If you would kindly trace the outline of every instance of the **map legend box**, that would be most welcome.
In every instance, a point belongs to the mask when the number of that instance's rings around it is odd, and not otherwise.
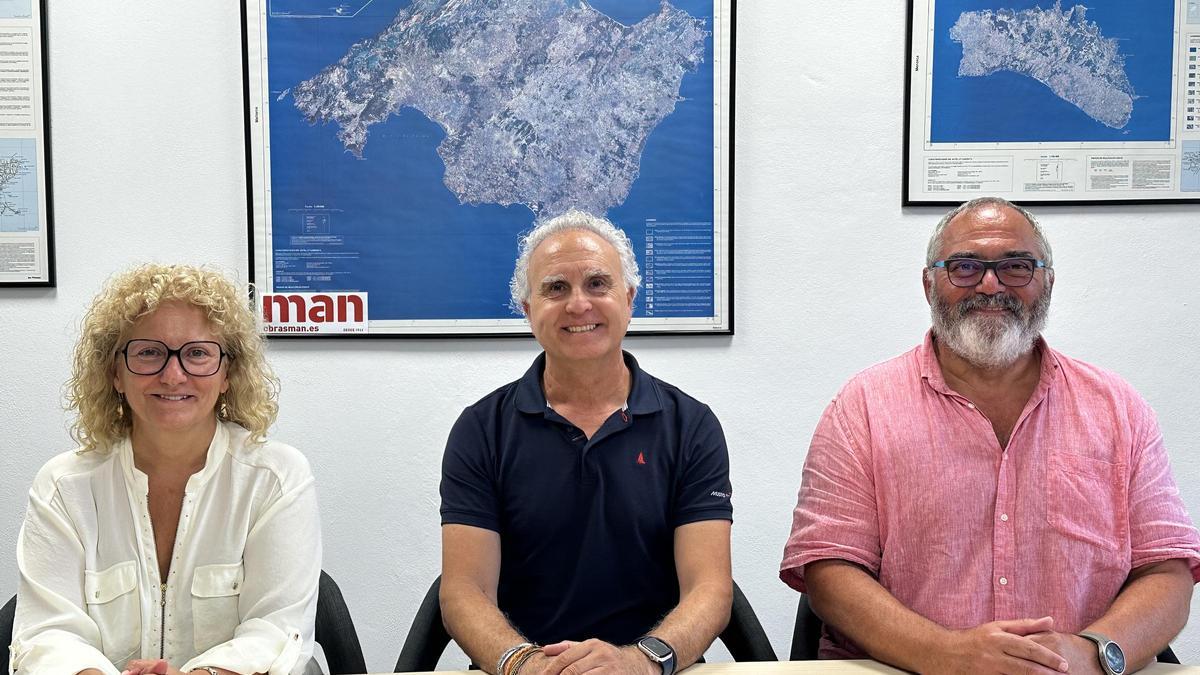
[[[673,317],[708,316],[713,312],[714,282],[713,234],[710,222],[662,222],[650,220],[646,222],[645,264],[643,272],[645,312],[647,316],[669,316]]]

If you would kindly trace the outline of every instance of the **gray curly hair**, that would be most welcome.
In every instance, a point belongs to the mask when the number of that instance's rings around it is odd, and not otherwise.
[[[640,289],[641,279],[637,262],[630,240],[626,234],[606,219],[574,209],[555,217],[542,221],[520,239],[519,252],[510,284],[510,306],[514,313],[524,316],[524,304],[530,299],[531,289],[528,277],[529,262],[533,251],[550,236],[563,232],[577,230],[591,232],[611,244],[618,254],[621,263],[623,283],[627,289]]]

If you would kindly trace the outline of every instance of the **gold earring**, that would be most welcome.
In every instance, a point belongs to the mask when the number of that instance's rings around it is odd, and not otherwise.
[[[117,392],[118,402],[116,412],[118,418],[123,418],[125,413],[124,407],[125,409],[126,400],[124,394],[121,392]]]
[[[218,418],[224,421],[228,421],[230,418],[230,413],[229,408],[223,396],[219,402],[218,411]]]

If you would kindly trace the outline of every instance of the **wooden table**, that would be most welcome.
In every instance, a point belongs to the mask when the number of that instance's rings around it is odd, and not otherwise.
[[[904,672],[873,661],[857,660],[855,661],[809,661],[742,663],[715,663],[695,665],[681,672],[687,675],[798,675],[808,673],[823,675],[868,675],[874,673],[896,674]],[[1175,673],[1181,674],[1200,675],[1200,667],[1156,663],[1139,672],[1148,675],[1163,675]],[[480,675],[480,671],[438,671],[450,675]]]

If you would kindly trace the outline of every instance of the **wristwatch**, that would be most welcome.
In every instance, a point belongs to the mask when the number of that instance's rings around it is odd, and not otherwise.
[[[1099,660],[1102,668],[1107,675],[1122,675],[1126,668],[1126,662],[1123,650],[1117,643],[1098,633],[1084,631],[1078,635],[1095,643],[1098,647]]]
[[[652,661],[660,665],[662,669],[662,675],[673,675],[676,667],[675,652],[669,645],[660,639],[653,636],[645,636],[638,640],[635,646]]]

